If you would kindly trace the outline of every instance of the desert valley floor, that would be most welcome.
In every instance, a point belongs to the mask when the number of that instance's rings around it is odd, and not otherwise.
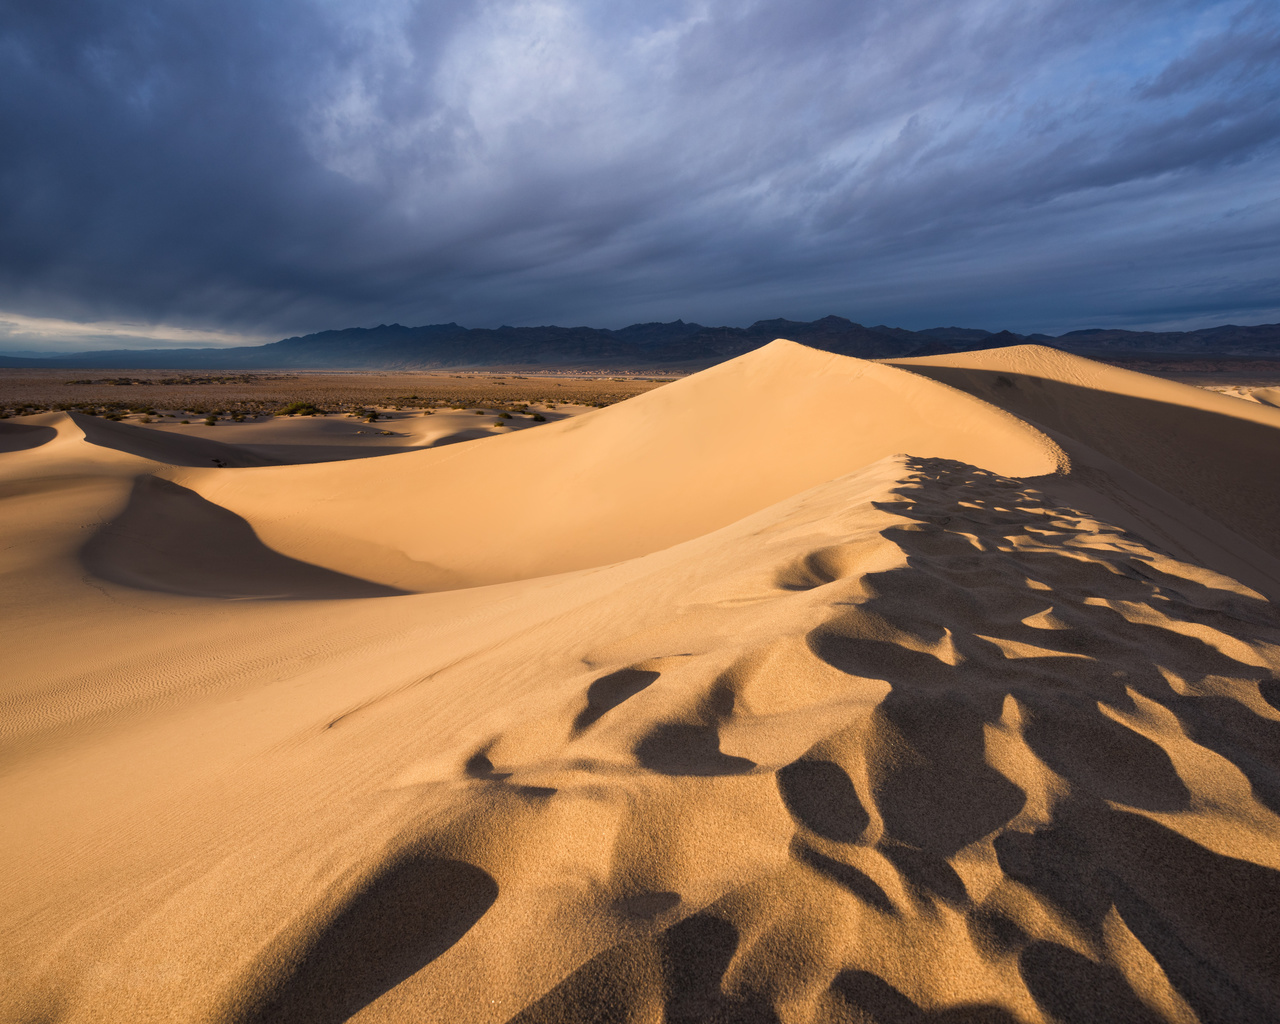
[[[613,405],[439,447],[423,434],[356,435],[349,419],[334,462],[304,452],[336,419],[199,431],[51,411],[0,420],[0,1022],[273,1022],[949,1024],[1280,1021],[1280,408],[1263,391],[1248,401],[1030,346],[880,364],[779,342]]]

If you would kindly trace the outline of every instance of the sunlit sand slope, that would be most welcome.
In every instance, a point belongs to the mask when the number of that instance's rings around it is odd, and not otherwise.
[[[663,1022],[1272,1022],[1280,1015],[1280,619],[1264,594],[1222,569],[1243,558],[1269,587],[1279,583],[1230,510],[1161,491],[1119,447],[1105,454],[1049,422],[1062,448],[1010,414],[918,374],[778,346],[577,421],[456,447],[455,481],[503,494],[502,473],[538,465],[597,513],[574,520],[593,557],[577,552],[555,514],[538,513],[553,574],[530,579],[540,535],[528,523],[483,556],[478,528],[458,512],[432,520],[431,549],[451,573],[506,578],[497,585],[420,594],[308,546],[320,535],[407,551],[414,518],[394,503],[423,504],[442,450],[322,466],[195,470],[92,443],[64,416],[0,425],[0,614],[9,658],[0,695],[1,1020],[25,1022]],[[720,429],[738,389],[773,427]],[[633,558],[626,495],[661,521]],[[350,487],[358,466],[382,528],[369,525]],[[445,563],[447,523],[459,524],[457,561]],[[1205,421],[1232,447],[1234,415]],[[833,406],[807,412],[792,390]]]
[[[593,414],[478,443],[337,465],[295,466],[244,474],[190,473],[174,479],[248,520],[268,544],[294,557],[404,589],[436,590],[538,576],[635,557],[705,533],[815,484],[895,453],[926,451],[1022,475],[1052,472],[1059,454],[1043,435],[991,406],[897,369],[781,342]]]

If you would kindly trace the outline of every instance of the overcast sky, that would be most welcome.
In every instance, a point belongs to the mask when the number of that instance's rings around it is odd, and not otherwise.
[[[911,328],[954,325],[1055,333],[1084,326],[1180,327],[1280,321],[1280,4],[1264,2],[1183,3],[1176,0],[434,0],[6,0],[0,7],[0,348],[23,349],[222,344],[381,322],[617,326],[655,319],[734,325],[777,316],[808,320],[830,313]]]

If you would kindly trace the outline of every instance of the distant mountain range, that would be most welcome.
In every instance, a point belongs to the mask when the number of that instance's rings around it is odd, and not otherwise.
[[[836,353],[866,358],[898,358],[1033,343],[1045,344],[1086,355],[1280,358],[1280,324],[1245,326],[1228,325],[1190,332],[1143,332],[1101,329],[1075,331],[1056,337],[1044,334],[1027,335],[952,327],[912,331],[884,326],[867,327],[835,315],[814,321],[760,320],[746,328],[710,327],[684,322],[636,324],[619,330],[556,326],[471,329],[453,323],[410,328],[397,324],[321,332],[264,345],[228,348],[95,351],[39,358],[0,356],[0,367],[33,367],[144,369],[410,369],[489,367],[603,368],[645,370],[698,369],[744,353],[780,337]]]

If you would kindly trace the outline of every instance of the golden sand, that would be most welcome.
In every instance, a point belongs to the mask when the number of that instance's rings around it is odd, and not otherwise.
[[[849,1022],[1270,1022],[1280,1013],[1280,410],[1029,346],[882,365],[781,342],[605,409],[510,434],[374,458],[294,465],[212,439],[52,412],[0,422],[0,822],[0,1020],[20,1022]]]

